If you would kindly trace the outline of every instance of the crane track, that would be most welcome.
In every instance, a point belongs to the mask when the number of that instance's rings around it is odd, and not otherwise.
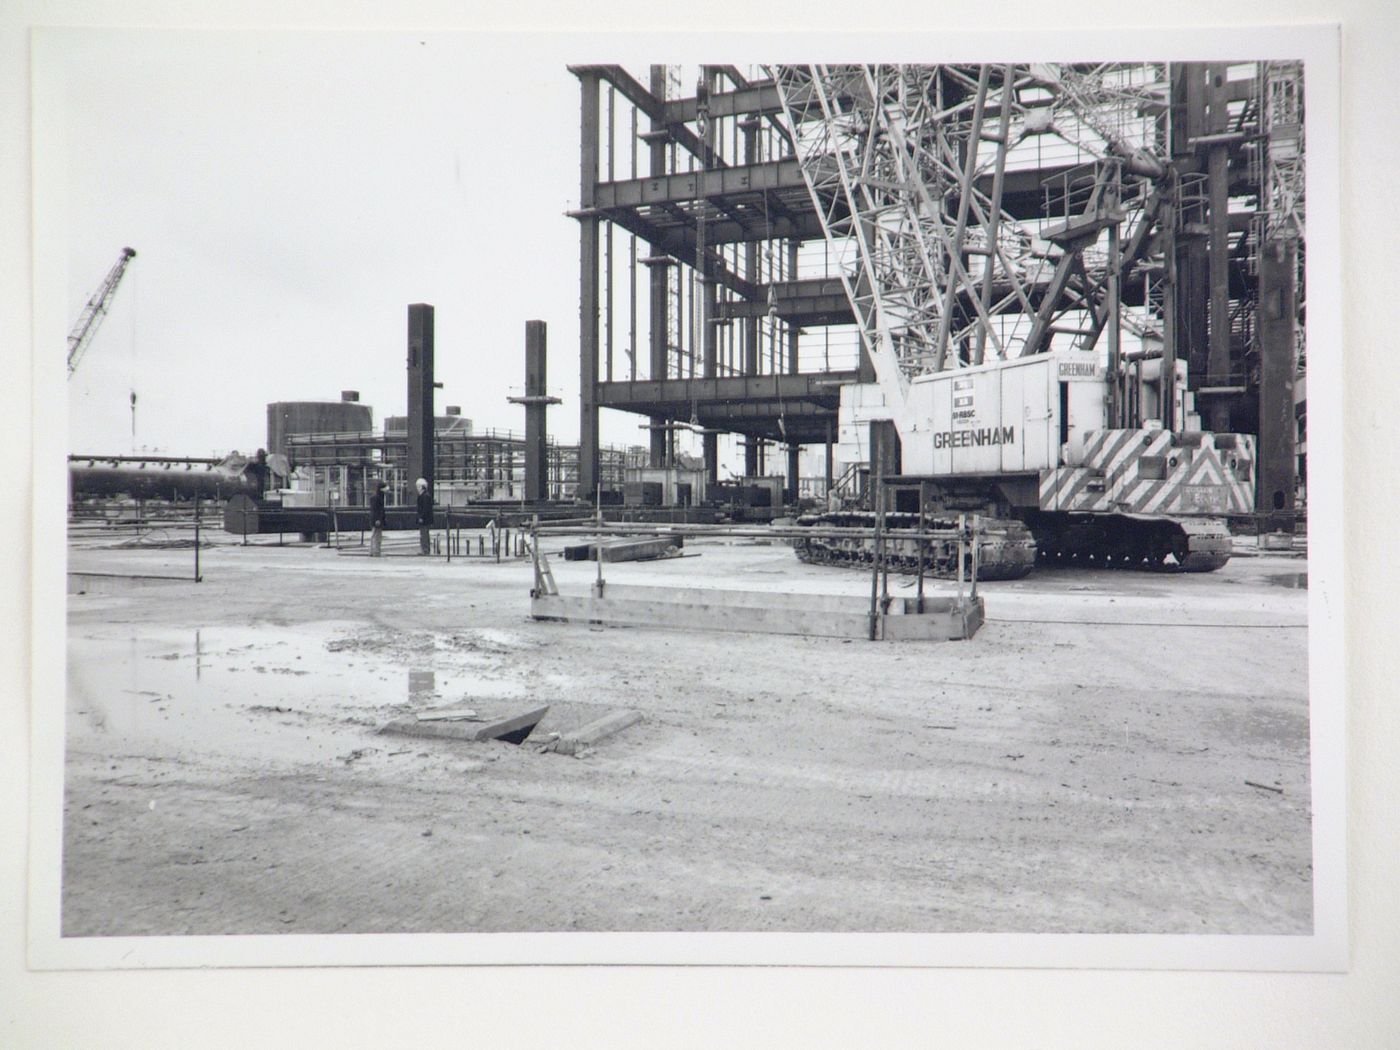
[[[797,525],[871,529],[871,537],[816,537],[793,540],[794,551],[804,563],[866,568],[874,563],[876,514],[866,511],[844,511],[800,516]],[[1022,578],[1033,570],[1036,560],[1036,544],[1030,529],[1017,520],[984,517],[979,520],[978,580],[1009,580]],[[923,553],[923,571],[934,578],[955,579],[958,571],[958,543],[953,537],[926,540]],[[914,538],[891,535],[884,540],[883,560],[891,572],[917,574],[920,564],[919,542]],[[883,527],[891,530],[918,529],[921,521],[916,513],[886,513]],[[924,518],[924,528],[940,530],[956,529],[958,523],[952,519]],[[971,552],[964,550],[964,570],[971,566]]]
[[[1025,578],[1038,564],[1165,573],[1207,573],[1225,566],[1231,555],[1231,541],[1225,522],[1221,519],[1140,517],[1126,515],[1072,516],[1040,513],[1032,515],[1029,524],[1011,518],[980,518],[978,579],[985,581]],[[867,511],[845,511],[801,516],[797,525],[871,529],[871,537],[816,537],[794,541],[795,554],[805,563],[859,568],[869,566],[875,561],[873,532],[877,515]],[[957,542],[952,538],[927,541],[923,556],[925,573],[936,578],[957,578]],[[886,536],[883,558],[890,571],[911,574],[919,572],[918,542],[910,537]],[[918,529],[919,516],[911,513],[887,513],[883,527],[891,530]],[[925,518],[925,528],[941,530],[956,529],[955,520]],[[965,571],[970,565],[970,556],[965,551]]]
[[[1029,523],[1036,537],[1040,563],[1166,573],[1200,573],[1216,571],[1228,562],[1233,548],[1225,521],[1213,518],[1174,518],[1125,515],[1077,516],[1050,514],[1033,514]]]

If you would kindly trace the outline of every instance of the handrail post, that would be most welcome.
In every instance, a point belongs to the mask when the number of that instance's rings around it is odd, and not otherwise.
[[[917,591],[917,612],[921,614],[925,611],[924,590],[924,569],[927,541],[925,536],[926,526],[926,513],[925,508],[927,488],[927,482],[920,480],[919,485],[919,536],[917,542],[917,568],[918,572]]]
[[[972,555],[971,562],[971,582],[970,597],[974,602],[977,597],[977,586],[980,567],[980,514],[974,514],[972,519],[971,550]]]
[[[964,582],[965,570],[964,566],[965,554],[966,514],[961,512],[958,517],[957,562],[957,597],[959,605],[963,603],[964,593]]]
[[[194,578],[196,583],[203,582],[200,570],[201,512],[200,498],[196,495],[195,502]]]
[[[870,642],[877,639],[877,626],[880,568],[883,538],[882,529],[882,476],[877,472],[873,489],[876,513],[875,512],[871,589],[868,632]]]

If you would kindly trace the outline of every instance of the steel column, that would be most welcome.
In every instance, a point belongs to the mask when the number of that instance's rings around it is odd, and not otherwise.
[[[599,78],[593,74],[581,74],[581,105],[580,256],[580,433],[578,495],[585,500],[593,500],[599,481],[599,424],[597,398],[599,370],[599,218],[592,213],[599,173]]]
[[[831,494],[834,483],[834,450],[833,429],[831,424],[828,420],[826,427],[825,454],[825,483],[827,498],[830,499]]]
[[[1179,177],[1173,169],[1169,172],[1170,188],[1170,204],[1168,208],[1167,221],[1163,223],[1161,234],[1163,269],[1162,281],[1163,285],[1162,310],[1163,338],[1159,389],[1162,402],[1160,412],[1163,428],[1170,431],[1176,428],[1174,405],[1175,393],[1175,365],[1178,355],[1178,338],[1179,326],[1177,312],[1179,294],[1178,279],[1177,227],[1179,216]]]
[[[1229,146],[1222,141],[1209,146],[1207,158],[1207,185],[1209,198],[1209,322],[1208,380],[1211,387],[1228,386],[1231,380],[1231,351],[1228,238]],[[1225,100],[1226,64],[1211,64],[1206,67],[1208,109],[1207,134],[1222,134],[1229,127]],[[1213,398],[1210,407],[1208,426],[1217,433],[1230,430],[1229,405],[1225,399]]]
[[[546,415],[547,406],[559,400],[548,396],[546,376],[547,364],[547,334],[545,321],[540,320],[526,321],[526,374],[525,397],[519,400],[525,404],[525,500],[533,502],[543,501],[549,498],[546,462],[547,448]]]
[[[1176,356],[1186,360],[1193,386],[1205,385],[1209,366],[1209,310],[1211,298],[1208,226],[1201,225],[1206,215],[1192,214],[1193,208],[1185,207],[1178,193],[1173,218],[1178,236],[1174,255],[1176,299],[1175,304]],[[1190,62],[1172,65],[1171,97],[1172,103],[1171,151],[1179,189],[1181,173],[1194,174],[1200,169],[1194,140],[1207,133],[1206,64]]]
[[[697,306],[700,331],[703,377],[710,379],[717,377],[717,329],[714,320],[717,303],[717,287],[711,279],[711,250],[705,238],[706,216],[704,202],[698,202],[696,214],[696,266],[700,283]],[[715,486],[718,480],[718,434],[705,432],[702,436],[702,453],[707,486]],[[715,142],[715,122],[706,116],[701,139],[705,147],[700,164],[702,173],[707,165],[704,158],[712,156]],[[711,66],[702,67],[707,97],[717,86],[717,76]]]
[[[408,482],[410,487],[417,478],[425,478],[431,488],[434,484],[434,433],[435,421],[434,398],[434,307],[427,304],[413,304],[408,307],[407,340],[407,458]]]
[[[669,304],[668,286],[669,270],[666,263],[656,262],[649,265],[649,333],[650,363],[649,380],[660,381],[668,378]],[[663,122],[654,115],[650,122],[651,135],[648,152],[651,177],[660,178],[666,175],[666,151]],[[655,469],[668,464],[668,431],[661,428],[668,422],[664,416],[652,416],[649,446],[649,465]],[[650,68],[650,89],[655,98],[663,98],[665,91],[665,66],[653,64]]]
[[[1291,238],[1275,238],[1266,242],[1259,257],[1259,304],[1257,317],[1261,372],[1259,395],[1258,477],[1256,487],[1256,510],[1278,514],[1269,527],[1292,531],[1295,505],[1296,449],[1297,434],[1294,393],[1296,371],[1295,350],[1296,293],[1295,282],[1297,242]]]
[[[759,320],[756,315],[744,317],[742,332],[742,375],[755,377],[758,373],[759,345]],[[756,286],[761,280],[758,242],[750,240],[745,246],[742,277]],[[749,166],[758,162],[757,121],[746,121],[742,126],[743,134],[744,163]],[[744,476],[756,476],[758,471],[758,449],[759,439],[746,436],[743,440]]]

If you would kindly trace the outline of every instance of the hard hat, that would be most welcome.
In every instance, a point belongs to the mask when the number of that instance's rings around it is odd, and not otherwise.
[[[416,481],[416,485],[419,491],[427,491],[428,483],[425,479],[420,477]]]

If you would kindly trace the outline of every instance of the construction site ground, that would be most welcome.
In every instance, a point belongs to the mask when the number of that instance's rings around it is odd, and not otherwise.
[[[1057,568],[982,588],[988,622],[970,642],[888,643],[532,622],[529,561],[414,556],[406,534],[391,537],[386,558],[263,537],[246,547],[223,534],[201,554],[202,583],[192,582],[193,550],[159,544],[160,533],[133,547],[100,535],[70,542],[70,574],[70,594],[61,924],[64,936],[519,931],[861,931],[1283,934],[1312,930],[1306,560],[1239,541],[1242,553],[1216,574],[1177,576]],[[609,581],[869,595],[869,573],[803,565],[780,543],[692,541],[681,559],[605,566]],[[523,746],[379,734],[388,721],[439,707],[506,713],[542,703],[551,710]],[[643,719],[574,758],[540,749],[550,736],[624,710]],[[553,559],[560,590],[585,593],[597,567]],[[895,595],[912,595],[912,579],[892,577]]]

